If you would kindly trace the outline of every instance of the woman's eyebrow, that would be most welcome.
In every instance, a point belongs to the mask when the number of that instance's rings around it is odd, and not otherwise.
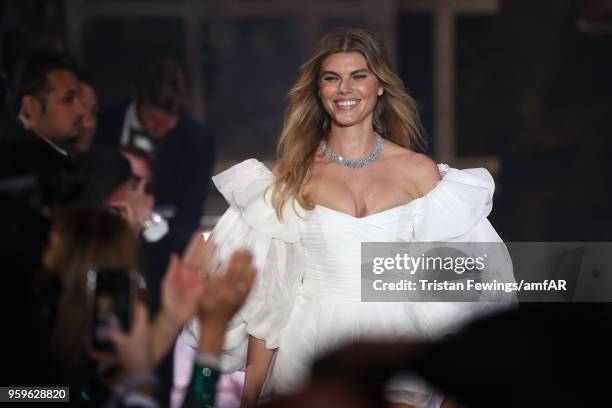
[[[334,75],[338,76],[340,75],[335,72],[331,71],[323,71],[320,75],[320,76],[329,75]]]
[[[367,73],[371,72],[366,68],[362,68],[351,72],[350,75],[354,75],[362,72]],[[324,71],[321,73],[321,77],[322,76],[330,74],[333,75],[340,76],[339,74],[333,71]]]

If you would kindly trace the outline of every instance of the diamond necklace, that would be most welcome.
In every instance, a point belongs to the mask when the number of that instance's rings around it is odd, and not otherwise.
[[[375,133],[376,137],[376,144],[374,148],[370,154],[366,157],[361,159],[353,160],[343,158],[342,156],[334,153],[327,146],[325,140],[321,140],[320,145],[321,149],[328,158],[337,163],[343,166],[353,168],[363,168],[369,165],[380,156],[383,148],[383,138],[377,133]]]

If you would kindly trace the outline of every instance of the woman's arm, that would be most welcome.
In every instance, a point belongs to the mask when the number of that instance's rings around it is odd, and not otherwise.
[[[220,365],[220,356],[222,352],[223,339],[227,325],[227,321],[216,319],[207,319],[200,315],[200,337],[198,349],[194,362],[191,379],[189,386],[182,405],[183,408],[210,408],[214,407],[218,383],[221,376]]]
[[[204,289],[201,279],[207,274],[209,261],[213,250],[212,243],[204,241],[200,231],[196,231],[192,236],[190,242],[183,255],[182,259],[173,254],[162,282],[162,306],[153,323],[151,331],[152,335],[153,358],[156,366],[162,360],[172,346],[182,327],[195,313]]]
[[[166,310],[162,309],[156,316],[151,327],[151,336],[152,356],[155,367],[160,363],[172,346],[178,335],[182,327],[181,322],[169,314]]]
[[[245,379],[241,408],[248,408],[255,407],[263,386],[271,359],[274,351],[266,348],[264,340],[249,336],[247,360]]]

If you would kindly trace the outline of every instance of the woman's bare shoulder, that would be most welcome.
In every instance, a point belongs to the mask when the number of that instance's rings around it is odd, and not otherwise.
[[[413,183],[420,195],[424,195],[436,186],[440,179],[440,175],[437,164],[431,158],[424,154],[416,152],[388,141],[386,148],[388,147],[389,159],[398,175],[409,182]]]

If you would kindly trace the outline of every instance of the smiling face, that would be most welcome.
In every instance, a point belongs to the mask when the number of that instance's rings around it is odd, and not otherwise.
[[[378,97],[384,93],[377,77],[369,70],[368,65],[363,55],[358,52],[340,52],[328,56],[322,61],[319,83],[319,97],[325,110],[331,118],[332,126],[347,127],[363,124],[367,124],[371,128],[373,113]]]

